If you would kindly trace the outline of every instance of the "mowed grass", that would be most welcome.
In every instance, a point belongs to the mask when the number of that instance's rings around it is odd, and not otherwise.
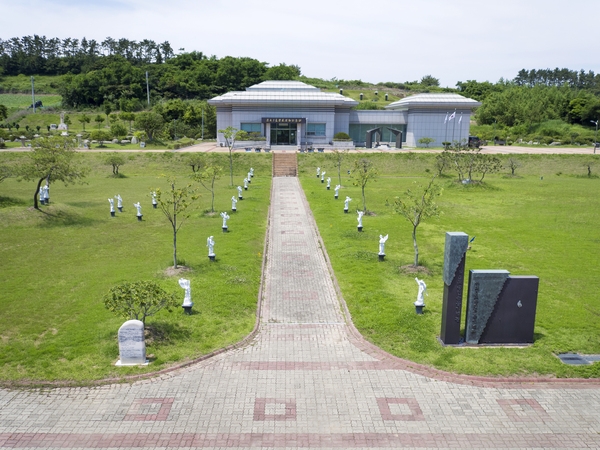
[[[165,276],[164,270],[172,264],[172,229],[163,214],[151,207],[150,188],[167,186],[162,174],[177,176],[180,182],[187,182],[192,170],[183,160],[184,155],[147,153],[126,155],[127,163],[120,168],[123,178],[110,178],[111,167],[102,164],[103,155],[84,155],[85,162],[93,168],[86,185],[51,184],[50,193],[51,206],[43,206],[41,212],[30,209],[35,183],[9,179],[0,184],[0,341],[0,379],[4,384],[61,380],[82,383],[92,380],[156,371],[195,358],[243,339],[254,327],[270,190],[271,155],[234,155],[235,183],[240,185],[250,167],[255,167],[255,176],[236,213],[231,213],[231,198],[238,191],[230,185],[227,155],[214,155],[225,168],[224,175],[218,182],[215,201],[216,215],[206,214],[210,204],[210,193],[200,188],[201,198],[197,203],[198,207],[178,233],[178,259],[192,270],[176,277]],[[186,316],[180,308],[171,313],[164,311],[146,320],[152,333],[147,342],[147,352],[152,362],[146,367],[118,368],[113,365],[118,359],[117,331],[124,320],[105,309],[102,298],[109,288],[123,281],[153,280],[183,300],[184,292],[177,283],[180,276],[191,279],[194,315]],[[124,200],[124,212],[111,219],[107,199],[119,193]],[[206,238],[214,235],[217,262],[209,263]],[[229,234],[222,234],[220,211],[229,211]],[[1,153],[2,161],[18,162],[25,154]],[[133,202],[142,203],[143,222],[138,222]]]
[[[566,352],[600,354],[600,178],[582,176],[588,171],[583,167],[588,161],[599,162],[591,156],[516,156],[521,165],[517,170],[517,177],[509,177],[506,172],[486,177],[484,186],[465,186],[456,183],[454,175],[438,179],[445,191],[438,201],[444,215],[425,221],[418,229],[420,262],[430,270],[430,275],[407,273],[400,268],[413,263],[414,254],[410,224],[385,204],[416,183],[426,184],[431,178],[435,156],[403,152],[397,155],[351,155],[344,162],[340,199],[335,201],[333,189],[328,192],[316,177],[316,166],[323,167],[332,178],[332,186],[337,184],[337,170],[327,155],[301,155],[300,164],[301,181],[325,244],[344,297],[357,327],[367,339],[394,355],[448,371],[477,375],[539,375],[563,377],[600,377],[600,363],[589,366],[566,366],[554,355]],[[446,231],[462,231],[475,238],[467,257],[467,269],[505,269],[516,275],[534,275],[540,278],[534,344],[524,348],[454,348],[441,346],[437,339],[440,332],[443,289],[442,275],[444,242]],[[358,233],[356,209],[362,207],[360,191],[345,174],[355,157],[369,157],[380,170],[381,177],[366,187],[367,207],[374,214],[363,217],[364,232]],[[417,294],[415,275],[426,280],[428,291],[424,316],[415,315],[414,303]],[[388,235],[385,262],[377,262],[379,234]],[[343,198],[351,196],[350,214],[343,214]],[[463,306],[466,306],[466,275]]]
[[[27,109],[32,103],[32,98],[31,94],[0,94],[0,104],[4,105],[9,109]],[[59,107],[63,98],[59,95],[45,94],[36,94],[35,97],[36,101],[41,100],[45,108],[50,107]],[[36,107],[36,111],[40,110]]]

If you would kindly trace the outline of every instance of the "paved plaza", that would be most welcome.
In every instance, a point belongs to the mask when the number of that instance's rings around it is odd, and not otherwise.
[[[454,376],[389,356],[363,340],[350,323],[298,178],[273,178],[273,183],[266,265],[258,331],[246,344],[190,366],[142,381],[87,388],[63,388],[36,390],[0,390],[0,448],[128,448],[433,448],[600,448],[600,382],[579,381],[494,380],[478,377]]]

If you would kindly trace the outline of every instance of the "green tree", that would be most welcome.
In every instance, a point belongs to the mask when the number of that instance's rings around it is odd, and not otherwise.
[[[78,121],[82,124],[83,128],[83,131],[85,131],[85,125],[91,121],[91,118],[84,113],[79,117]]]
[[[367,212],[365,193],[365,188],[369,181],[374,180],[378,177],[378,172],[371,161],[365,158],[361,158],[354,161],[354,167],[351,173],[351,178],[354,180],[353,183],[354,186],[360,186],[362,195],[363,203],[363,211]]]
[[[211,163],[206,164],[202,169],[195,173],[194,178],[196,180],[207,190],[211,193],[211,212],[214,212],[215,183],[221,176],[223,171],[222,167],[214,163],[210,162]]]
[[[94,130],[90,135],[91,139],[99,142],[99,146],[102,147],[104,146],[104,142],[109,141],[110,141],[112,137],[110,133],[108,131],[104,130]]]
[[[115,152],[113,152],[105,157],[105,161],[104,159],[105,164],[112,166],[112,171],[113,175],[118,175],[119,173],[119,168],[120,166],[125,164],[125,158],[121,155]]]
[[[123,124],[116,122],[118,123],[113,123],[110,128],[110,132],[113,137],[118,138],[122,138],[126,136],[127,134],[127,130]]]
[[[169,187],[166,191],[159,188],[155,189],[157,202],[159,207],[172,226],[173,236],[173,254],[174,268],[178,269],[177,258],[177,233],[185,221],[191,215],[191,207],[194,201],[199,197],[191,184],[178,188],[174,178],[167,178]]]
[[[423,145],[428,148],[430,144],[434,142],[435,140],[435,139],[428,137],[423,137],[418,140],[419,145],[420,144]]]
[[[129,131],[131,134],[132,128],[132,123],[135,119],[135,114],[132,112],[122,112],[119,114],[119,118],[124,121],[129,123]]]
[[[162,116],[154,112],[141,112],[136,115],[135,120],[135,125],[136,129],[144,131],[148,137],[149,140],[152,141],[155,134],[160,132],[164,126],[164,120]]]
[[[235,128],[229,125],[226,129],[217,130],[224,135],[229,151],[230,171],[230,185],[233,186],[233,158],[232,153],[235,142],[239,138],[244,135],[244,132]]]
[[[345,159],[349,152],[348,148],[343,150],[338,149],[334,149],[331,153],[327,155],[328,158],[333,160],[336,167],[337,167],[338,173],[338,184],[341,185],[341,166],[344,159]]]
[[[0,104],[0,120],[4,120],[7,119],[8,115],[8,110],[6,106],[2,104]]]
[[[430,75],[426,75],[421,79],[420,84],[425,87],[439,87],[439,79],[436,78]]]
[[[101,125],[105,120],[104,117],[100,116],[102,115],[97,115],[94,120],[97,124],[99,130]]]
[[[414,250],[414,261],[413,266],[418,268],[419,262],[419,251],[417,241],[417,229],[423,220],[427,218],[440,215],[440,211],[434,199],[440,195],[442,191],[441,187],[434,183],[435,175],[431,180],[427,187],[424,188],[418,184],[418,190],[409,189],[405,192],[403,197],[396,197],[393,204],[394,211],[401,215],[410,222],[413,228],[412,235]]]
[[[0,165],[0,182],[1,182],[8,178],[12,176],[12,169],[10,166],[6,165]],[[4,143],[0,143],[0,149],[1,147],[2,149],[1,144],[3,144]]]
[[[105,113],[107,117],[106,120],[109,121],[109,118],[110,114],[113,110],[113,108],[111,104],[107,102],[106,101],[103,108]]]
[[[152,316],[164,308],[170,312],[176,307],[178,302],[176,296],[165,291],[157,284],[151,281],[139,281],[137,282],[129,282],[118,285],[111,288],[104,298],[104,302],[106,309],[116,314],[129,320],[140,320],[145,324],[146,317]]]
[[[38,202],[38,194],[41,184],[45,179],[49,183],[55,181],[61,181],[66,185],[73,184],[77,182],[81,182],[88,172],[88,168],[80,164],[80,156],[74,149],[74,145],[71,139],[60,137],[50,137],[48,138],[39,138],[33,142],[32,150],[26,154],[24,163],[19,168],[18,179],[27,181],[36,180],[37,184],[33,197],[35,209],[39,209]]]

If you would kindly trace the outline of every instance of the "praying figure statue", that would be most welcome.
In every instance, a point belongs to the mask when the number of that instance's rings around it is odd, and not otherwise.
[[[251,180],[252,176],[250,172],[248,172],[247,175],[246,180],[247,178],[247,182],[251,183]],[[245,187],[247,187],[246,185]]]
[[[242,187],[240,186],[237,187],[238,193],[238,198],[241,200],[243,198],[242,193]]]
[[[364,214],[364,212],[359,210],[357,211],[358,217],[357,219],[358,223],[358,227],[361,228],[363,227],[362,222],[362,218]]]
[[[47,204],[49,204],[49,186],[47,182],[46,185],[43,186],[43,192],[44,202]]]
[[[349,206],[349,203],[352,199],[351,198],[347,196],[345,200],[345,204],[344,209],[347,210],[348,210]]]
[[[416,276],[415,280],[419,286],[418,289],[417,301],[413,304],[416,306],[425,306],[424,301],[424,294],[428,295],[427,292],[427,288],[426,284],[423,280],[419,280]]]
[[[213,256],[213,257],[215,256],[214,251],[214,245],[215,243],[213,239],[213,236],[209,236],[207,239],[208,255],[209,257]]]
[[[39,191],[39,202],[42,204],[44,204],[44,191],[42,186],[40,186]]]
[[[230,217],[226,212],[222,212],[220,215],[223,219],[222,229],[223,228],[227,228],[227,221]]]
[[[329,189],[331,184],[331,177],[328,177],[327,180],[327,189]]]
[[[327,171],[323,171],[321,174],[321,182],[324,183],[324,179],[326,172]]]
[[[254,173],[254,170],[251,166],[250,171],[250,177],[253,177]]]
[[[248,184],[249,180],[248,178],[244,178],[243,183],[244,181],[244,189],[247,190],[248,188]]]
[[[317,179],[320,175],[320,173],[321,169],[322,168],[318,167],[317,166],[316,173]]]
[[[341,186],[342,185],[336,185],[334,191],[335,189],[335,198],[337,198],[339,194],[339,190]]]
[[[156,193],[154,190],[151,194],[152,196],[152,204],[154,208],[157,208],[157,204]]]
[[[185,307],[192,306],[193,302],[191,300],[191,285],[190,280],[182,278],[181,278],[177,281],[179,281],[179,285],[185,290],[185,294],[183,304],[182,306]]]
[[[236,205],[238,200],[234,197],[236,196],[232,196],[231,200],[232,202],[232,210],[235,211],[236,211]]]
[[[114,206],[114,199],[110,198],[108,199],[110,206],[110,211],[112,215],[113,213],[113,216],[115,211]]]
[[[118,193],[115,197],[117,200],[117,207],[120,211],[121,210],[123,206],[122,203],[122,199],[120,195]]]
[[[141,205],[138,201],[138,203],[134,203],[134,207],[136,208],[137,212],[137,214],[135,214],[139,217],[142,216],[141,209]]]
[[[379,246],[379,255],[385,255],[385,249],[384,251],[385,245],[386,240],[387,242],[388,236],[387,234],[384,238],[384,236],[380,235]]]

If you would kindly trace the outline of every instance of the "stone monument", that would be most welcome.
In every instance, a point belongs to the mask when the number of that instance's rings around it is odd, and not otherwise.
[[[215,261],[214,245],[215,243],[213,239],[213,236],[209,236],[207,239],[208,255],[208,256],[211,261]]]
[[[144,335],[144,323],[138,320],[128,320],[120,328],[118,332],[119,354],[120,360],[115,364],[118,366],[145,365],[149,363],[146,358],[146,351]]]
[[[57,128],[59,129],[57,130],[68,130],[68,126],[64,123],[64,119],[65,113],[63,112],[61,112],[60,117],[60,123]]]
[[[186,314],[191,314],[192,310],[193,303],[191,299],[191,283],[189,279],[180,278],[178,281],[180,286],[185,290],[185,294],[184,299],[182,306]]]
[[[461,339],[460,332],[464,277],[466,254],[468,246],[468,235],[462,232],[446,232],[445,243],[443,274],[444,285],[440,339],[445,345],[458,345]]]

